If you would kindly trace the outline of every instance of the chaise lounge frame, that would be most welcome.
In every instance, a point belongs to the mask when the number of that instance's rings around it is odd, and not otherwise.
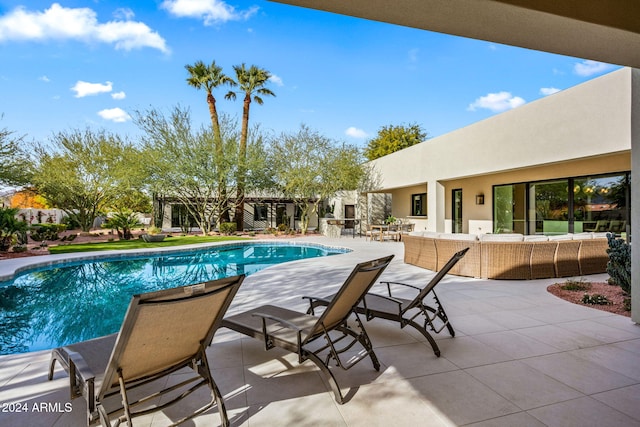
[[[309,360],[315,364],[325,376],[333,392],[336,402],[343,404],[345,399],[329,366],[330,361],[334,361],[338,367],[347,370],[369,356],[376,371],[381,368],[362,322],[354,309],[391,261],[393,255],[378,259],[357,264],[342,286],[321,316],[315,316],[271,305],[264,305],[248,311],[227,317],[222,322],[223,326],[248,336],[262,341],[266,351],[276,347],[297,354],[299,364]],[[358,354],[345,361],[341,356],[357,344],[362,347]],[[348,321],[353,313],[355,329]],[[320,339],[324,339],[327,343],[319,345]]]
[[[425,287],[421,288],[400,282],[383,281],[379,283],[386,285],[388,295],[382,295],[368,292],[356,309],[357,312],[366,316],[367,321],[378,317],[400,323],[401,329],[407,326],[411,326],[422,334],[429,342],[436,356],[440,358],[441,352],[436,342],[427,329],[435,333],[439,333],[446,327],[452,337],[456,336],[455,332],[437,295],[434,288],[444,277],[466,254],[470,248],[466,248],[454,254],[429,282]],[[410,300],[392,295],[392,286],[401,286],[413,289],[417,291],[416,297]],[[319,298],[306,296],[310,306],[308,313],[314,314],[317,307],[326,305],[334,296]],[[426,299],[431,295],[435,308],[426,303]],[[419,318],[422,324],[418,323]]]
[[[53,380],[55,363],[59,362],[69,375],[71,399],[82,397],[87,401],[87,426],[99,420],[103,426],[111,426],[110,416],[123,410],[124,414],[116,418],[115,427],[125,422],[132,426],[132,418],[161,410],[178,402],[202,386],[207,386],[211,393],[211,401],[173,424],[177,425],[216,406],[220,415],[223,427],[230,426],[221,393],[212,377],[205,350],[210,344],[223,316],[244,279],[242,275],[197,284],[141,294],[133,296],[119,333],[54,349],[51,355],[48,378]],[[130,391],[153,382],[188,366],[195,375],[175,385],[170,386],[130,402]],[[181,393],[164,403],[135,411],[135,407],[172,392]],[[119,393],[123,405],[108,411],[104,400]]]

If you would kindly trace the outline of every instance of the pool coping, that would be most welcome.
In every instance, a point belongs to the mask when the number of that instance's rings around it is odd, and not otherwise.
[[[14,258],[0,261],[0,286],[13,279],[18,275],[31,271],[61,265],[87,261],[110,260],[117,260],[129,257],[139,257],[147,255],[169,254],[173,253],[192,252],[214,247],[262,245],[278,245],[320,247],[324,249],[342,251],[347,254],[353,250],[345,246],[330,245],[306,241],[286,240],[277,240],[259,239],[257,240],[245,240],[203,243],[165,247],[99,251],[43,255],[30,257]]]

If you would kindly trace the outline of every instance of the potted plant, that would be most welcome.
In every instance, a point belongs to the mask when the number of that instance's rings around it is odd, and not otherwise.
[[[146,233],[141,235],[141,237],[144,241],[148,243],[153,242],[160,242],[164,240],[166,236],[166,234],[161,234],[162,230],[157,227],[153,226],[148,228]]]

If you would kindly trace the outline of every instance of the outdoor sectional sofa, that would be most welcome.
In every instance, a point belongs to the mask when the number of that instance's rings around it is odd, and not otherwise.
[[[440,270],[453,254],[465,248],[470,248],[464,260],[451,269],[450,274],[479,278],[500,279],[535,279],[586,275],[606,272],[608,242],[605,233],[590,233],[568,234],[556,236],[524,236],[520,234],[485,234],[481,235],[438,233],[426,232],[413,232],[403,238],[405,263],[436,271]]]

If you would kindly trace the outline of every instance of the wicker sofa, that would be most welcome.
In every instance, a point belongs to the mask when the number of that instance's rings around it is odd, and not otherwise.
[[[449,272],[456,275],[480,278],[499,279],[534,279],[576,276],[606,272],[606,266],[608,261],[606,233],[584,233],[555,236],[524,236],[520,234],[486,234],[482,235],[423,232],[413,232],[403,238],[404,246],[404,262],[435,271],[439,270],[455,252],[467,247],[471,248],[463,259]]]

